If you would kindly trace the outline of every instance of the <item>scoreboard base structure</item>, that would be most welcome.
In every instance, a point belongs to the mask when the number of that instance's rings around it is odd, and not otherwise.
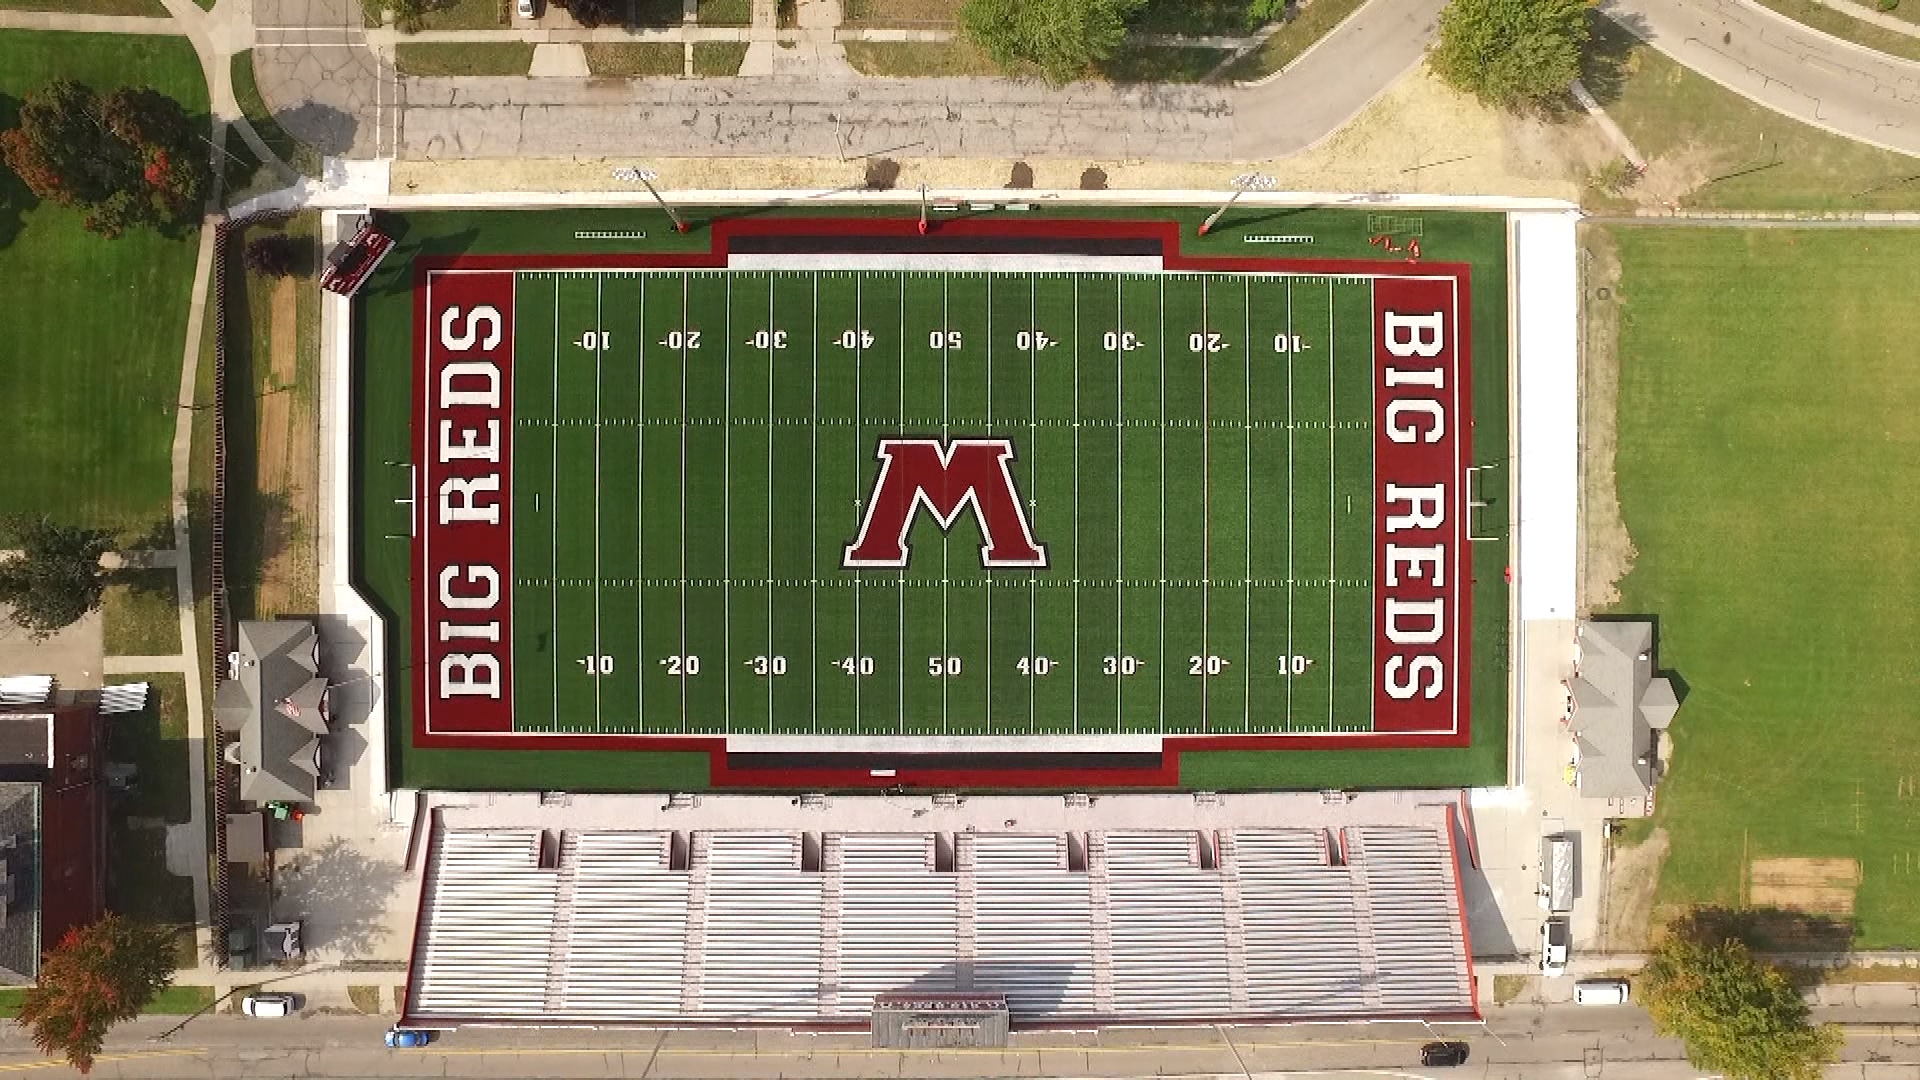
[[[1182,220],[959,219],[922,234],[913,218],[742,216],[714,222],[684,250],[562,254],[414,253],[411,262],[409,566],[402,669],[410,747],[421,750],[640,751],[705,754],[710,784],[729,787],[1177,787],[1189,752],[1464,748],[1474,744],[1475,676],[1504,682],[1504,640],[1476,652],[1475,606],[1507,599],[1476,522],[1493,497],[1473,490],[1476,428],[1495,409],[1490,460],[1505,458],[1504,351],[1476,365],[1475,276],[1491,243],[1448,262],[1445,230],[1429,228],[1423,260],[1357,238],[1355,257],[1253,258],[1225,246],[1185,253]],[[1504,303],[1504,262],[1479,286]]]

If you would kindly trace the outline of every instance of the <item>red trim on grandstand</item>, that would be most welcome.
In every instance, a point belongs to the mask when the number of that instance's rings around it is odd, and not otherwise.
[[[442,289],[501,291],[502,345],[490,358],[511,365],[512,270],[726,268],[734,236],[857,236],[923,239],[915,219],[819,218],[720,219],[709,223],[710,251],[678,254],[472,255],[418,258],[415,265],[416,461],[422,465],[419,491],[422,537],[415,545],[414,744],[434,748],[601,750],[707,753],[713,787],[748,788],[1177,788],[1182,753],[1193,751],[1261,751],[1463,747],[1471,744],[1471,552],[1467,541],[1465,467],[1471,460],[1471,270],[1469,264],[1355,259],[1285,259],[1181,255],[1182,228],[1166,221],[954,219],[935,224],[935,236],[1158,241],[1166,270],[1370,276],[1375,278],[1376,513],[1374,731],[1365,733],[1167,736],[1162,740],[1158,766],[1135,769],[997,769],[913,768],[911,754],[886,754],[883,772],[863,767],[736,768],[729,765],[725,735],[569,734],[513,731],[510,662],[500,666],[499,699],[469,697],[436,713],[428,732],[428,704],[450,644],[434,641],[433,624],[450,613],[440,601],[438,575],[454,562],[429,563],[426,536],[439,501],[429,457],[439,416],[428,412],[426,399],[449,355],[428,350],[431,326],[451,305]],[[1384,636],[1386,589],[1386,483],[1445,483],[1446,523],[1421,533],[1422,543],[1445,542],[1446,585],[1423,596],[1444,601],[1442,638],[1430,647],[1449,654],[1439,695],[1409,703],[1388,696],[1383,665],[1400,656],[1406,674],[1419,656]],[[1413,384],[1385,386],[1389,355],[1381,332],[1389,305],[1443,312],[1449,319],[1444,350],[1427,363],[1442,372],[1443,438],[1408,449],[1386,435],[1387,407],[1428,388]],[[499,540],[461,549],[462,558],[497,557],[503,598],[511,598],[510,378],[502,378],[500,463],[501,505]],[[500,655],[511,655],[510,602],[500,612]],[[1421,601],[1406,589],[1421,584],[1404,560],[1396,562],[1407,601]],[[428,280],[433,279],[437,309],[429,313]]]

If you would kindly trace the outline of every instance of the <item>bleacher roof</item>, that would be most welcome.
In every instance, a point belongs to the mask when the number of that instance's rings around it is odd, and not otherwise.
[[[1155,830],[888,832],[551,828],[540,822],[435,823],[405,1017],[407,1023],[865,1025],[875,994],[892,991],[994,991],[1006,994],[1015,1025],[1383,1017],[1475,1017],[1450,809],[1440,804],[1376,824]]]

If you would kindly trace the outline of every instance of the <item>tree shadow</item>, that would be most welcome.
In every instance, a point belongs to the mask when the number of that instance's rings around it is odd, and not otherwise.
[[[1102,169],[1091,166],[1084,170],[1080,177],[1079,186],[1080,190],[1107,190],[1109,181],[1108,174]]]
[[[1022,161],[1012,164],[1009,181],[1007,185],[1008,189],[1025,190],[1033,188],[1035,179],[1032,167],[1027,162]]]
[[[0,162],[0,251],[10,246],[24,228],[26,214],[38,206],[40,201],[12,169]],[[18,125],[22,99],[0,92],[0,130],[10,130]]]
[[[1603,107],[1618,102],[1629,70],[1630,54],[1639,41],[1633,32],[1635,28],[1645,28],[1638,16],[1620,15],[1619,20],[1591,10],[1588,15],[1590,36],[1581,64],[1581,82]]]
[[[343,838],[337,836],[316,849],[287,855],[275,876],[272,912],[277,921],[299,917],[306,922],[305,937],[309,947],[331,950],[348,959],[364,957],[386,942],[390,932],[386,917],[391,897],[407,876],[403,865],[371,857]]]
[[[1670,923],[1667,932],[1704,944],[1715,944],[1728,940],[1737,940],[1759,952],[1841,952],[1850,948],[1855,936],[1855,925],[1852,919],[1827,914],[1768,906],[1742,909],[1715,907],[1695,908]]]
[[[291,109],[273,114],[275,118],[288,135],[309,145],[322,155],[343,156],[351,151],[360,126],[353,115],[333,106],[313,101],[307,101]]]

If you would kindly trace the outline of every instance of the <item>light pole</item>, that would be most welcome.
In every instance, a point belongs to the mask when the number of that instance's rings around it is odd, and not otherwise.
[[[1198,235],[1203,236],[1207,235],[1229,208],[1247,191],[1269,190],[1276,186],[1277,182],[1272,176],[1256,173],[1246,173],[1234,177],[1231,183],[1235,190],[1222,206],[1207,218],[1198,228]]]
[[[612,176],[616,179],[628,182],[638,182],[643,184],[672,222],[679,233],[688,233],[688,225],[664,199],[653,185],[657,175],[656,171],[630,167],[619,167],[612,170]]]
[[[927,185],[923,182],[919,187],[919,211],[918,232],[922,235],[929,233],[929,227],[927,193]]]

